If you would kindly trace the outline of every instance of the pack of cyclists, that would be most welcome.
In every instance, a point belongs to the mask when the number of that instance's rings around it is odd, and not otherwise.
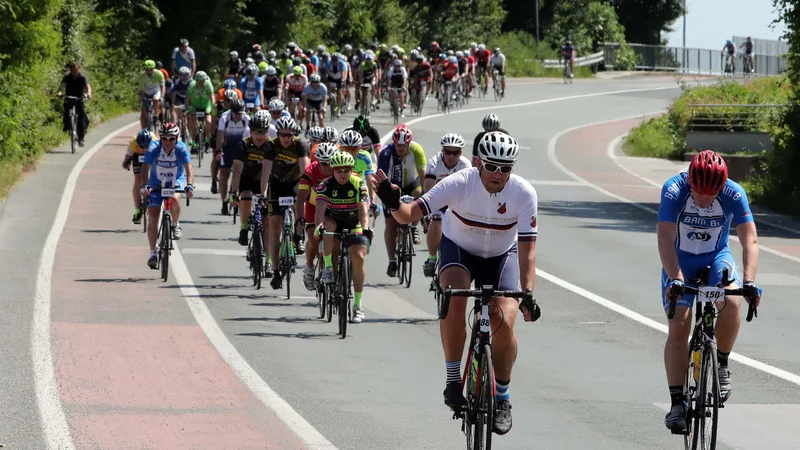
[[[383,89],[391,89],[403,108],[409,86],[420,97],[445,80],[468,80],[465,95],[469,95],[475,77],[488,78],[490,69],[505,75],[505,57],[497,47],[491,53],[485,45],[473,43],[467,51],[445,52],[434,41],[428,58],[416,47],[408,59],[403,49],[375,43],[365,50],[345,46],[342,53],[329,54],[324,46],[304,51],[292,42],[282,51],[262,53],[257,45],[242,63],[237,52],[231,52],[222,89],[215,92],[207,73],[195,70],[194,53],[183,40],[174,55],[175,80],[167,93],[163,76],[153,60],[145,61],[139,94],[155,101],[167,96],[190,112],[189,132],[193,137],[198,123],[190,119],[196,111],[205,111],[206,129],[215,130],[212,192],[220,195],[222,215],[236,205],[239,216],[238,244],[249,245],[249,216],[258,207],[264,218],[265,276],[273,289],[282,289],[284,274],[279,264],[281,234],[284,221],[282,207],[291,208],[295,216],[293,246],[297,255],[305,254],[303,284],[310,291],[317,289],[315,268],[321,260],[320,282],[335,283],[333,258],[338,248],[333,232],[346,230],[352,267],[353,299],[352,322],[359,323],[365,319],[364,296],[366,250],[375,236],[369,218],[385,217],[384,238],[388,259],[386,275],[397,277],[398,267],[395,257],[399,227],[409,225],[414,245],[422,244],[417,224],[426,224],[428,254],[422,269],[426,277],[438,276],[441,286],[467,290],[473,282],[490,283],[498,290],[534,289],[538,211],[537,193],[528,181],[512,172],[521,155],[519,145],[493,113],[486,115],[474,140],[471,160],[462,154],[467,141],[460,133],[447,133],[439,139],[439,150],[429,158],[407,124],[396,125],[386,146],[367,115],[361,114],[342,132],[323,122],[329,86],[334,87],[343,112],[350,108],[350,85],[358,87],[351,98],[358,104],[381,101]],[[728,179],[722,157],[708,150],[697,156],[686,172],[666,182],[659,219],[659,248],[664,268],[661,286],[664,299],[682,290],[684,278],[706,263],[732,265],[726,228],[735,220],[738,234],[755,241],[755,228],[742,187]],[[156,237],[162,187],[175,188],[174,200],[194,193],[190,146],[181,141],[184,131],[174,122],[161,122],[157,135],[145,126],[128,145],[122,167],[133,171],[134,224],[148,213],[149,268],[157,269]],[[497,410],[494,416],[494,433],[506,434],[512,426],[509,384],[518,346],[513,331],[519,300],[497,297],[492,302],[501,313],[492,315]],[[460,370],[465,342],[465,297],[452,297],[448,316],[441,322],[446,378],[443,402],[453,409],[466,405]],[[664,423],[673,431],[686,428],[682,386],[691,303],[687,295],[679,303],[680,322],[671,323],[665,358],[673,406]],[[755,282],[758,246],[745,245],[745,280],[735,282],[761,293]],[[732,391],[727,360],[736,331],[720,345],[720,381],[726,400]],[[180,202],[172,204],[173,240],[181,239]],[[710,230],[720,236],[698,244],[693,237]],[[738,310],[742,298],[732,298],[731,318]],[[310,114],[319,114],[317,125],[310,126]],[[524,319],[533,321],[532,311],[523,309]],[[290,206],[278,202],[287,196],[294,199]]]

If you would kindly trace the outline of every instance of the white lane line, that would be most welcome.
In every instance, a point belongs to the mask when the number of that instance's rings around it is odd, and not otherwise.
[[[61,402],[53,364],[50,332],[52,275],[58,243],[66,223],[78,176],[89,159],[105,144],[128,128],[138,123],[138,121],[124,126],[101,140],[82,155],[70,172],[50,230],[43,247],[36,283],[31,332],[31,356],[33,364],[35,393],[45,440],[49,450],[70,450],[75,448]]]
[[[615,150],[621,141],[626,135],[627,133],[616,138],[610,142],[607,148],[607,155],[620,169],[654,187],[661,188],[663,185],[656,182],[635,172],[627,167],[623,165]],[[759,216],[758,218],[758,222],[764,223],[774,228],[794,234],[800,235],[800,230],[795,229],[772,221]]]
[[[554,283],[616,312],[659,331],[667,333],[667,326],[617,304],[559,278],[549,274],[537,268],[537,274]],[[591,183],[570,171],[557,160],[555,153],[555,146],[557,141],[561,136],[580,128],[604,124],[629,119],[628,117],[614,120],[574,127],[561,131],[552,138],[548,144],[548,156],[553,164],[569,176],[580,182],[584,183],[596,190],[618,200],[654,214],[658,211],[607,191]],[[796,384],[800,386],[800,376],[767,364],[758,361],[740,354],[732,352],[730,358],[741,363]],[[759,245],[760,248],[771,253],[775,253],[799,262],[799,259]]]
[[[198,324],[222,357],[238,377],[263,404],[268,408],[310,449],[329,450],[336,450],[335,446],[330,442],[274,391],[237,350],[221,329],[202,298],[186,266],[178,245],[171,259],[171,267],[185,300]]]

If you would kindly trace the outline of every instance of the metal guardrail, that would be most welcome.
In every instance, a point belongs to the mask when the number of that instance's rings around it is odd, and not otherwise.
[[[589,55],[584,56],[579,58],[575,58],[574,66],[586,66],[601,63],[604,59],[604,52],[601,51],[597,53]],[[544,68],[559,68],[563,67],[563,60],[553,59],[548,59],[543,61]]]
[[[690,104],[686,106],[691,112],[687,131],[713,131],[736,132],[771,132],[778,123],[780,118],[777,113],[788,105],[780,104]],[[765,127],[769,131],[764,131]]]
[[[707,49],[661,46],[640,44],[627,44],[637,56],[637,63],[636,68],[642,70],[657,70],[687,73],[721,75],[723,71],[725,62],[721,49]],[[754,58],[754,74],[767,76],[780,74],[788,68],[786,58],[780,56],[756,54]],[[621,45],[617,43],[606,43],[604,47],[604,62],[607,69],[614,68]],[[737,68],[740,74],[743,66],[742,53],[737,53]]]

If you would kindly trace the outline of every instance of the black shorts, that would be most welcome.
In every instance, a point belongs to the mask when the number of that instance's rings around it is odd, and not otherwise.
[[[443,234],[439,246],[439,273],[451,266],[457,266],[463,268],[469,275],[471,281],[475,281],[475,287],[477,288],[485,284],[491,284],[496,290],[520,290],[520,272],[518,258],[518,252],[516,244],[503,255],[488,258],[484,258],[468,253]]]
[[[357,218],[351,221],[350,220],[346,221],[338,220],[334,218],[336,224],[336,229],[332,231],[338,232],[344,230],[354,230],[360,226],[360,224]],[[347,237],[347,241],[348,245],[353,246],[364,245],[364,246],[368,245],[368,240],[366,236],[362,234],[349,234]],[[327,214],[326,210],[326,216],[333,218]],[[330,229],[325,231],[331,231]]]
[[[335,85],[337,90],[339,90],[342,88],[342,84],[343,80],[341,79],[335,79],[329,76],[327,80],[328,85],[333,84]]]
[[[278,203],[280,197],[292,197],[296,199],[299,186],[299,180],[295,182],[281,183],[271,179],[269,190],[268,215],[273,216],[280,216],[283,214],[282,209]]]
[[[403,87],[404,89],[405,81],[403,77],[397,77],[395,76],[390,79],[390,87],[397,89],[402,89]]]
[[[252,177],[248,177],[243,174],[240,176],[239,191],[240,192],[250,191],[255,194],[261,194],[261,183],[260,178]]]
[[[316,101],[308,99],[306,102],[306,106],[309,110],[314,111],[322,111],[322,105],[323,101],[322,100]]]
[[[264,92],[264,100],[265,98],[267,104],[274,98],[278,97],[278,88],[271,90],[264,89],[266,90],[262,91]]]
[[[498,67],[499,66],[494,66],[493,70],[495,70],[499,72],[498,75],[501,76],[505,76],[505,72],[502,70],[502,66]]]
[[[477,64],[478,68],[485,70],[488,68],[488,61],[478,61]]]
[[[134,154],[132,156],[132,169],[133,173],[137,175],[141,173],[141,167],[144,159],[144,155]]]

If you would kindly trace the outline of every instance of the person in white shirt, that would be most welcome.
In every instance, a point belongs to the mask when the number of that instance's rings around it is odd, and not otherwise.
[[[237,98],[230,100],[230,109],[222,114],[218,122],[215,156],[218,160],[219,192],[222,202],[221,214],[228,215],[228,184],[235,154],[240,142],[245,138],[250,136],[250,116],[244,112],[245,105],[243,100]]]
[[[447,177],[418,199],[410,203],[401,203],[401,192],[399,187],[390,183],[383,171],[379,170],[375,177],[378,195],[399,224],[409,224],[447,205],[448,211],[443,218],[443,230],[440,245],[439,277],[441,288],[469,289],[473,280],[479,286],[491,284],[498,290],[534,290],[538,201],[535,189],[522,177],[511,173],[520,153],[516,140],[502,132],[491,132],[483,137],[479,146],[479,155],[482,161],[481,167],[465,169]],[[512,368],[517,355],[517,343],[514,333],[514,325],[519,305],[514,298],[497,297],[492,300],[491,326],[497,407],[494,419],[494,432],[502,435],[509,431],[512,425],[509,392]],[[449,312],[440,324],[447,376],[444,401],[451,408],[462,408],[466,405],[461,378],[460,367],[466,340],[466,297],[451,297]],[[536,320],[529,308],[523,308],[525,321]]]
[[[499,47],[496,47],[490,59],[490,65],[497,71],[501,81],[501,96],[504,96],[504,92],[506,87],[506,82],[505,78],[506,72],[506,59],[505,55],[501,52]],[[493,82],[496,84],[497,80],[493,72]]]

